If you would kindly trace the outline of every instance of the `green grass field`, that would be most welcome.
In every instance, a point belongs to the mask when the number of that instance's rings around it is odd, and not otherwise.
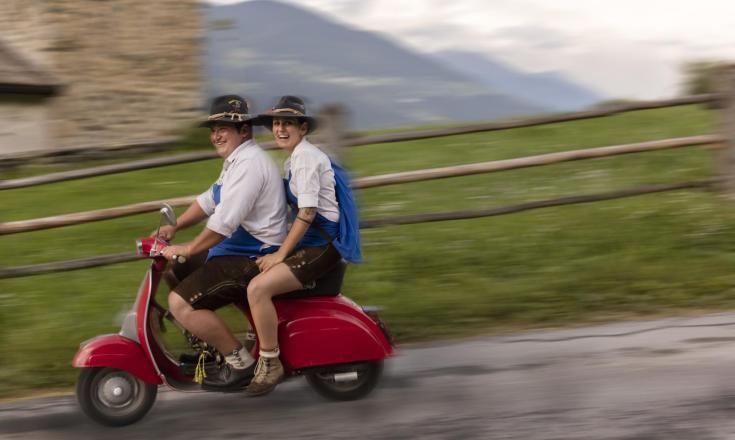
[[[714,193],[688,190],[581,205],[543,209],[505,216],[369,229],[362,232],[366,263],[349,269],[343,292],[360,303],[384,306],[383,316],[399,341],[413,341],[625,319],[735,308],[735,206]],[[72,387],[77,373],[69,364],[79,342],[98,334],[117,331],[119,314],[131,304],[147,263],[142,261],[99,268],[0,281],[0,335],[6,350],[1,359],[0,379],[4,384],[0,398]],[[363,219],[409,214],[498,206],[539,199],[711,177],[715,165],[711,149],[686,148],[553,165],[528,169],[368,189],[358,193]],[[607,118],[488,133],[352,148],[345,153],[349,167],[359,176],[510,158],[575,149],[712,133],[716,115],[697,106],[635,112]],[[0,192],[2,221],[20,220],[194,194],[204,190],[218,174],[220,161],[209,161]],[[0,266],[22,265],[132,250],[134,240],[156,228],[155,212],[120,219],[0,237]],[[38,167],[14,172],[19,175],[40,173]],[[227,317],[240,327],[236,314]]]

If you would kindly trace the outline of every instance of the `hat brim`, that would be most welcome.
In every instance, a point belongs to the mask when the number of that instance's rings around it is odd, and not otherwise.
[[[208,119],[199,123],[198,127],[206,128],[210,128],[216,124],[222,124],[236,126],[246,122],[251,122],[255,125],[259,124],[258,120],[260,116],[256,115],[246,114],[241,114],[242,120],[235,120],[225,117],[214,119]]]
[[[312,133],[317,127],[317,119],[309,116],[297,115],[286,113],[280,113],[276,114],[261,114],[256,117],[258,122],[254,122],[272,131],[272,122],[274,118],[292,119],[296,119],[300,121],[308,123],[308,130],[306,134]]]

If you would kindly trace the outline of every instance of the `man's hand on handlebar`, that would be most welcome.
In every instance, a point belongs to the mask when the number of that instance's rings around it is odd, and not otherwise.
[[[181,263],[185,261],[191,256],[191,252],[188,245],[172,245],[163,249],[161,253],[167,260],[172,261],[177,261]]]

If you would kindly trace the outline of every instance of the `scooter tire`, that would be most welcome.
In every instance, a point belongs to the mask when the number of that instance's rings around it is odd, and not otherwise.
[[[382,361],[376,362],[365,362],[352,364],[341,366],[336,366],[328,372],[312,373],[306,375],[307,382],[321,395],[326,398],[331,400],[344,401],[356,400],[364,397],[370,393],[376,386],[382,373],[383,365]],[[356,380],[344,382],[336,381],[333,375],[343,373],[350,373],[355,371],[358,376]]]
[[[76,389],[77,399],[81,408],[85,414],[98,423],[109,426],[125,426],[136,422],[146,415],[154,403],[157,395],[158,386],[154,384],[149,384],[145,382],[126,371],[118,369],[103,367],[105,368],[84,368],[80,373]]]

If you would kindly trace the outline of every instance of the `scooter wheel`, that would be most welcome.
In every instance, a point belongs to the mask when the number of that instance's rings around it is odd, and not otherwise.
[[[381,375],[383,366],[383,361],[377,362],[365,362],[336,366],[328,371],[308,374],[306,376],[308,383],[322,396],[333,400],[346,401],[359,399],[367,395],[375,388]]]
[[[122,426],[131,424],[141,419],[151,408],[156,398],[158,386],[144,382],[126,371],[112,368],[86,368],[81,371],[77,385],[77,399],[84,413],[97,422],[109,426]]]

